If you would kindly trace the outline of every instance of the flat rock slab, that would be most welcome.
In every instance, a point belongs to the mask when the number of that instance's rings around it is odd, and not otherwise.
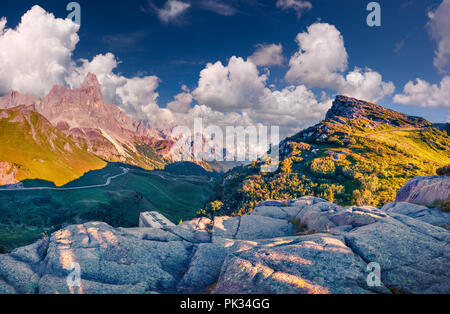
[[[9,255],[0,255],[0,290],[6,292],[12,290],[19,293],[73,293],[67,286],[66,279],[71,272],[74,263],[79,264],[82,283],[81,290],[87,293],[120,293],[175,292],[177,284],[187,270],[195,248],[194,244],[176,237],[176,241],[171,241],[169,234],[159,231],[114,228],[104,223],[93,222],[80,225],[73,225],[52,234],[43,253],[40,255],[42,244],[34,245],[18,249]],[[163,237],[157,241],[144,239],[148,237]]]
[[[30,265],[17,260],[8,255],[0,255],[0,278],[4,282],[2,290],[9,290],[8,287],[13,287],[16,292],[22,294],[32,294],[36,292],[37,285],[39,280],[39,276],[31,269]]]
[[[15,289],[7,283],[4,281],[0,279],[0,294],[13,294],[17,293]]]
[[[230,254],[225,262],[214,293],[223,294],[233,293],[244,294],[278,294],[283,293],[296,294],[319,293],[353,293],[390,292],[385,287],[369,288],[366,282],[366,263],[349,248],[345,244],[343,238],[324,234],[317,234],[309,236],[284,238],[265,242],[251,249]]]
[[[263,239],[279,237],[293,235],[294,231],[294,226],[289,221],[285,220],[256,215],[248,215],[241,217],[240,223],[238,231],[236,235],[236,239],[248,240],[259,239]]]
[[[270,206],[261,206],[255,208],[250,215],[255,215],[264,216],[277,219],[286,219],[288,218],[288,214],[282,207]]]
[[[367,206],[355,206],[344,208],[313,196],[283,202],[282,206],[258,206],[252,214],[240,217],[197,218],[179,225],[162,228],[114,228],[104,223],[94,222],[69,226],[54,233],[50,237],[0,256],[0,293],[204,293],[208,292],[223,293],[386,293],[394,292],[429,293],[450,293],[450,231],[427,222],[446,222],[447,214],[421,206],[404,203],[391,203],[380,209]],[[379,263],[381,270],[381,286],[369,287],[367,283],[369,263]],[[66,282],[74,262],[80,266],[81,287],[70,288]],[[293,235],[296,229],[310,235]]]
[[[187,271],[178,285],[177,291],[181,293],[203,293],[207,292],[208,288],[216,282],[227,253],[224,243],[207,243],[199,245],[194,255]]]
[[[213,240],[214,242],[216,238],[235,238],[237,232],[240,224],[240,221],[241,217],[234,217],[225,216],[221,217],[215,217],[214,221],[213,232],[212,230],[213,236]]]
[[[375,223],[358,228],[346,234],[345,239],[348,246],[368,263],[375,262],[381,266],[381,278],[383,283],[399,291],[411,293],[450,293],[450,233],[446,230],[406,216],[393,214],[391,218],[381,220]]]
[[[444,226],[450,224],[450,213],[444,212],[437,208],[429,208],[425,206],[413,204],[405,202],[393,202],[395,203],[390,203],[383,206],[382,210],[389,214],[393,214],[393,213],[405,215],[434,225],[440,226]]]
[[[39,291],[43,294],[137,294],[152,293],[147,288],[146,283],[141,283],[134,285],[117,285],[107,284],[85,280],[81,280],[81,287],[72,287],[68,286],[66,278],[62,278],[49,275],[44,275],[39,282]]]

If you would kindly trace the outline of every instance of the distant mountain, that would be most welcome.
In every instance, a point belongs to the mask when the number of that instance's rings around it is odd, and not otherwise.
[[[84,147],[90,152],[109,161],[121,161],[147,169],[162,168],[166,162],[161,156],[167,153],[173,143],[161,137],[159,133],[145,127],[142,123],[128,119],[124,112],[115,105],[104,103],[100,85],[95,74],[89,73],[80,88],[72,89],[61,86],[54,86],[49,93],[36,106],[37,110],[46,117],[63,132],[72,138],[80,147]]]
[[[438,129],[442,131],[444,131],[444,130],[448,133],[450,133],[450,123],[446,122],[448,123],[433,123],[433,127]]]
[[[0,109],[0,185],[14,184],[25,179],[41,179],[51,181],[60,186],[81,176],[88,171],[102,168],[107,164],[99,158],[78,147],[76,143],[55,127],[44,117],[35,111],[34,105],[30,106],[20,105],[10,109]]]
[[[95,74],[89,73],[80,87],[76,89],[72,89],[62,86],[54,86],[49,93],[41,100],[34,96],[22,95],[14,90],[0,99],[0,109],[8,109],[19,105],[34,106],[35,110],[49,120],[52,125],[68,136],[81,148],[107,161],[118,161],[141,167],[146,169],[163,168],[167,161],[164,157],[168,154],[173,144],[172,140],[161,131],[149,129],[143,122],[131,120],[116,105],[104,103],[100,85]]]
[[[3,97],[0,98],[0,109],[7,109],[19,106],[20,105],[28,106],[37,104],[39,102],[39,98],[34,96],[27,95],[23,95],[16,91],[10,91],[8,94]]]
[[[242,214],[250,210],[257,202],[268,199],[283,199],[300,197],[306,195],[318,196],[340,204],[380,205],[394,200],[396,191],[410,179],[416,176],[434,175],[436,169],[450,163],[450,139],[447,133],[433,127],[427,120],[397,112],[372,103],[338,95],[323,121],[280,142],[280,167],[277,172],[264,174],[260,172],[261,162],[234,169],[225,175],[223,180],[217,184],[216,193],[213,199],[219,200],[224,204],[222,211],[227,214],[233,213]]]
[[[96,156],[106,161],[121,162],[150,170],[163,168],[176,160],[171,149],[175,142],[167,131],[152,129],[146,121],[136,121],[128,118],[118,106],[104,102],[101,86],[94,74],[89,73],[79,88],[73,89],[62,86],[54,86],[46,96],[41,100],[35,96],[23,95],[16,91],[12,91],[0,99],[0,109],[13,109],[22,110],[17,106],[25,106],[28,111],[35,111],[49,122],[49,128],[53,127],[58,130],[81,150]],[[17,170],[10,167],[11,160],[0,158],[0,185],[17,182],[17,178],[11,174]],[[236,163],[200,162],[195,162],[201,167],[210,172],[223,172],[232,168]],[[51,180],[52,176],[40,177],[30,176],[34,178]],[[30,166],[27,164],[20,164],[26,168]],[[73,179],[73,175],[66,178]]]

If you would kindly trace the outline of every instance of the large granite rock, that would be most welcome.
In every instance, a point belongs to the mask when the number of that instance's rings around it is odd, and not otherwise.
[[[405,186],[400,189],[397,193],[396,198],[396,202],[407,202],[427,206],[434,205],[436,201],[442,201],[447,200],[450,196],[450,177],[446,176],[432,176],[430,177],[417,177],[407,182]]]
[[[384,205],[382,208],[386,213],[391,214],[395,213],[405,215],[428,223],[439,226],[445,226],[450,224],[450,213],[444,212],[437,208],[429,208],[425,206],[413,204],[405,202],[395,202]]]
[[[448,216],[422,206],[405,203],[391,203],[381,209],[363,206],[341,207],[318,198],[305,197],[300,199],[266,203],[257,207],[252,214],[241,217],[198,218],[176,226],[161,228],[114,228],[104,223],[95,222],[69,226],[34,244],[17,249],[10,254],[0,255],[0,293],[235,293],[385,293],[396,292],[429,293],[450,293],[450,231],[430,224],[445,222]],[[81,286],[73,288],[66,285],[72,262],[80,266]],[[381,285],[369,285],[367,279],[374,262],[380,266]]]
[[[291,294],[320,293],[353,293],[390,292],[384,287],[371,288],[366,283],[366,263],[346,245],[343,238],[324,234],[317,234],[309,236],[280,238],[269,241],[258,242],[256,247],[229,255],[224,265],[214,293],[225,294],[237,293],[242,294],[272,294],[287,293]]]
[[[372,224],[355,229],[344,236],[348,246],[366,262],[377,262],[381,267],[381,277],[383,284],[398,291],[413,293],[450,293],[450,233],[446,230],[407,216],[397,214],[393,214],[388,219],[384,219]]]

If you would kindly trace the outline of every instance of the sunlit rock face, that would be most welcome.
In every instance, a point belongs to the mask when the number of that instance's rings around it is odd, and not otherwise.
[[[339,123],[341,119],[355,120],[356,121],[360,119],[373,120],[374,122],[386,124],[393,126],[411,126],[418,127],[431,125],[425,119],[418,117],[411,116],[368,102],[345,96],[338,95],[333,103],[331,109],[327,112],[326,117],[327,120],[333,120]]]
[[[421,128],[431,126],[431,123],[420,117],[411,116],[365,101],[345,96],[338,95],[333,102],[332,107],[328,110],[325,120],[296,134],[293,138],[313,142],[323,142],[334,134],[343,130],[342,127],[346,128],[351,127],[359,127],[364,126],[365,129],[374,130],[386,127]],[[284,144],[291,139],[287,139],[280,144],[282,149]]]
[[[7,162],[1,161],[0,162],[0,186],[5,185],[10,185],[18,183],[19,182],[15,179],[15,175],[17,171],[17,168],[13,165]]]
[[[0,109],[8,109],[19,106],[31,106],[36,105],[40,102],[39,98],[34,96],[28,95],[24,95],[16,91],[10,91],[9,93],[4,96],[0,98]]]
[[[398,191],[396,198],[396,202],[407,202],[416,204],[429,206],[434,204],[439,201],[444,201],[450,198],[450,177],[446,176],[433,176],[429,177],[417,177],[407,182],[407,184]]]
[[[141,154],[136,147],[136,142],[147,144],[161,154],[167,153],[171,145],[161,133],[148,128],[140,122],[128,119],[124,112],[115,105],[104,103],[101,86],[94,74],[89,73],[86,77],[80,88],[72,89],[61,86],[54,86],[47,96],[46,95],[36,108],[55,125],[61,126],[63,131],[74,138],[81,144],[87,144],[91,151],[108,159],[133,162],[134,159],[141,159],[133,156]],[[135,164],[139,162],[134,160]]]
[[[34,244],[17,249],[10,254],[0,255],[0,293],[220,293],[289,293],[293,294],[314,293],[446,293],[450,293],[450,231],[421,220],[417,208],[407,209],[408,203],[393,203],[383,209],[355,206],[344,208],[315,197],[304,197],[280,202],[263,202],[251,214],[241,217],[199,218],[166,228],[114,228],[104,223],[94,222],[69,226]],[[368,266],[377,263],[380,268],[381,279],[378,285],[368,284]],[[67,286],[67,276],[72,273],[74,263],[80,266],[81,285],[76,287]]]
[[[7,109],[19,106],[29,106],[41,114],[60,130],[72,139],[81,148],[86,149],[91,153],[110,161],[120,161],[150,169],[163,167],[165,161],[159,156],[168,156],[174,142],[166,133],[149,128],[145,123],[129,119],[123,111],[116,105],[105,103],[102,94],[102,87],[94,74],[89,73],[80,87],[73,89],[63,86],[54,86],[46,96],[41,100],[36,97],[12,91],[0,99],[0,109]]]

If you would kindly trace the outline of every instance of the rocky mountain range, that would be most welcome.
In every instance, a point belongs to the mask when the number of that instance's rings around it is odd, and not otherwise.
[[[280,167],[276,173],[260,173],[261,162],[244,165],[229,172],[217,181],[211,200],[198,214],[198,218],[164,228],[115,228],[103,222],[89,222],[67,226],[32,244],[0,255],[0,293],[328,293],[450,293],[449,272],[450,214],[441,210],[448,207],[449,176],[429,176],[450,162],[450,141],[446,132],[435,128],[425,119],[413,117],[353,98],[338,96],[323,122],[282,141],[280,145]],[[60,185],[59,179],[76,177],[87,170],[102,167],[103,160],[121,160],[131,164],[150,167],[166,163],[162,156],[171,143],[138,122],[130,120],[115,106],[104,103],[97,79],[91,73],[79,89],[56,86],[41,100],[13,92],[1,99],[0,120],[0,158],[11,162],[0,162],[0,175],[13,183],[27,178],[50,177]],[[74,262],[81,266],[81,287],[70,287],[66,281]],[[380,284],[370,285],[367,277],[373,266],[380,266]]]
[[[41,99],[30,95],[23,95],[16,91],[12,91],[0,98],[0,110],[12,109],[21,106],[34,111],[66,136],[68,141],[75,143],[78,148],[84,150],[90,154],[109,162],[121,162],[150,170],[164,168],[166,164],[177,161],[175,154],[171,149],[175,142],[167,130],[151,129],[146,121],[138,121],[130,119],[118,106],[104,102],[101,86],[95,74],[89,73],[80,87],[73,89],[63,86],[54,86],[46,96]],[[9,184],[19,181],[10,174],[15,171],[12,165],[13,161],[6,158],[0,150],[0,159],[3,163],[0,172],[0,184]],[[223,172],[235,166],[234,162],[201,162],[194,162],[210,172]],[[16,158],[14,162],[30,169],[35,167]],[[51,174],[37,178],[56,182]],[[26,149],[18,143],[16,149]],[[97,169],[93,168],[85,171]],[[26,178],[36,178],[31,176]]]
[[[147,128],[143,122],[131,120],[115,105],[104,102],[100,84],[94,74],[89,73],[80,87],[75,89],[62,86],[54,86],[49,93],[41,100],[36,97],[21,94],[13,91],[0,99],[0,109],[8,109],[19,105],[34,106],[35,110],[43,116],[81,148],[107,161],[120,161],[148,169],[161,168],[168,161],[164,158],[168,155],[173,142],[162,132]]]

